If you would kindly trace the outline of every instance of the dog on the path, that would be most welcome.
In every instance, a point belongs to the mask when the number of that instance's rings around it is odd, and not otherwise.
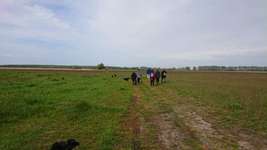
[[[116,78],[117,76],[117,74],[112,74],[112,78]]]
[[[73,150],[75,147],[80,145],[79,142],[78,142],[74,139],[69,139],[66,141],[61,141],[57,142],[52,145],[51,150]]]
[[[122,78],[124,79],[122,80],[129,81],[130,78],[129,77],[125,77],[126,78]]]

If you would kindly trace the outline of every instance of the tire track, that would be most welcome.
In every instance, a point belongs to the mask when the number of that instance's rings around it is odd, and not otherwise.
[[[176,104],[173,104],[173,108],[176,114],[191,131],[194,132],[195,136],[200,140],[203,145],[203,149],[213,149],[220,150],[229,149],[252,150],[256,149],[263,150],[267,150],[267,139],[257,137],[256,135],[250,134],[245,133],[241,131],[234,133],[230,131],[232,130],[220,128],[216,127],[216,122],[212,123],[206,120],[200,115],[197,113],[199,108],[193,107],[189,104],[181,104],[176,102]],[[173,90],[161,88],[160,92],[164,92],[159,95],[164,95],[170,98],[174,101],[178,99],[177,95],[174,94]],[[187,101],[183,97],[183,101]],[[199,111],[204,111],[203,109]]]
[[[180,123],[179,128],[177,125],[177,120],[176,115],[169,104],[165,103],[165,101],[158,90],[159,90],[158,87],[154,88],[154,89],[147,86],[146,85],[146,87],[144,91],[144,87],[142,91],[148,93],[151,99],[151,103],[154,103],[154,113],[153,118],[152,116],[150,120],[153,122],[154,127],[157,128],[157,135],[158,139],[157,139],[161,146],[160,150],[161,149],[168,150],[180,150],[180,149],[184,150],[189,150],[200,149],[200,142],[194,136],[191,131],[182,124]]]

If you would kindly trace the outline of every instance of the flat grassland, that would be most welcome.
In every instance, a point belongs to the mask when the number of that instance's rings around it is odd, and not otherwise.
[[[22,71],[0,70],[0,149],[9,150],[14,149],[48,149],[56,141],[74,138],[80,142],[78,149],[194,149],[262,149],[267,146],[267,73],[209,72],[169,72],[167,82],[158,86],[150,87],[145,77],[141,85],[133,86],[121,78],[130,75],[130,72],[86,71]],[[115,79],[110,76],[114,73],[118,74]]]
[[[111,149],[115,142],[117,142],[116,133],[119,127],[119,121],[122,116],[127,110],[128,105],[132,95],[131,87],[125,82],[118,79],[110,80],[110,76],[104,73],[92,72],[87,73],[83,72],[76,73],[70,72],[44,72],[0,71],[0,150],[17,149],[48,149],[55,142],[60,139],[65,140],[69,138],[74,138],[81,143],[80,149]]]

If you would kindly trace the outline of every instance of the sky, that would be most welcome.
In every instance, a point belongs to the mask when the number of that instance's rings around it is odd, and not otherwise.
[[[220,65],[231,66],[248,65],[267,66],[267,0],[163,0],[67,0],[0,0],[0,64],[45,64],[68,65],[95,65],[102,62],[106,65],[115,66],[142,66],[165,67],[197,66],[202,65]]]

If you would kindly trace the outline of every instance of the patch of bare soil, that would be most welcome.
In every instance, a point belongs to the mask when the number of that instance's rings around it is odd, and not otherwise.
[[[152,139],[146,137],[146,132],[150,132],[147,128],[148,124],[152,123],[153,128],[156,127],[156,138],[158,138],[154,141],[160,143],[155,149],[170,150],[186,150],[190,149],[217,150],[235,149],[246,150],[267,150],[267,139],[262,139],[255,135],[240,131],[236,131],[234,132],[230,129],[226,129],[220,128],[216,126],[216,122],[212,122],[211,120],[207,121],[199,114],[196,112],[201,112],[204,110],[195,110],[190,106],[186,104],[182,104],[170,106],[171,110],[162,112],[152,116],[143,120],[138,113],[138,106],[139,96],[133,96],[132,103],[129,108],[128,116],[123,125],[125,129],[127,129],[130,136],[131,149],[135,150],[144,149],[153,149],[145,146]],[[162,102],[167,99],[162,98]]]
[[[133,98],[133,107],[131,107],[130,111],[131,117],[128,123],[129,123],[129,126],[133,134],[132,145],[132,149],[135,150],[139,150],[141,148],[140,133],[141,129],[140,124],[140,120],[138,115],[136,111],[136,107],[138,99],[137,95],[136,97],[135,95]]]
[[[245,150],[257,149],[258,150],[267,150],[267,139],[263,137],[261,137],[247,133],[246,133],[243,131],[238,131],[237,135],[236,133],[235,135],[235,139],[238,139],[238,144],[240,148],[240,149]]]
[[[238,145],[240,146],[240,149],[245,150],[250,150],[255,149],[249,142],[245,141],[238,141]]]
[[[228,148],[229,144],[224,141],[224,135],[215,130],[210,123],[206,121],[200,116],[194,112],[185,112],[184,114],[180,114],[180,117],[183,118],[183,119],[185,123],[196,135],[199,139],[203,145],[204,148],[207,149],[223,149]]]
[[[189,109],[188,108],[176,107],[175,111],[176,111],[180,118],[184,121],[185,125],[189,127],[195,134],[199,139],[203,145],[204,150],[205,149],[217,149],[221,150],[228,149],[236,149],[238,146],[238,149],[243,150],[266,150],[267,146],[267,141],[263,139],[260,139],[254,136],[246,134],[240,131],[239,133],[231,133],[231,131],[224,129],[218,129],[209,122],[205,120],[199,115],[196,112],[192,111],[188,111]]]
[[[185,139],[189,137],[182,131],[182,130],[177,127],[174,121],[174,119],[169,112],[164,114],[160,114],[159,116],[155,117],[154,116],[155,126],[159,127],[158,128],[158,139],[161,144],[163,148],[163,149],[170,150],[191,149],[185,144],[184,143]]]
[[[237,149],[237,148],[241,150],[267,150],[267,139],[265,138],[252,133],[241,131],[234,131],[226,129],[219,128],[214,124],[204,119],[204,118],[191,108],[187,107],[187,105],[179,104],[174,106],[173,105],[174,111],[175,111],[177,115],[181,120],[196,136],[201,142],[203,145],[203,149]],[[171,91],[165,91],[169,96],[173,96],[172,95]],[[175,95],[173,98],[175,99]]]
[[[140,119],[137,112],[137,106],[138,98],[137,96],[133,96],[132,101],[128,109],[127,115],[123,121],[122,124],[122,133],[125,138],[124,141],[120,141],[122,142],[121,145],[118,145],[114,148],[117,149],[128,149],[129,147],[133,150],[139,150],[141,149],[140,132],[141,132]],[[126,144],[128,143],[131,145],[123,145]]]

